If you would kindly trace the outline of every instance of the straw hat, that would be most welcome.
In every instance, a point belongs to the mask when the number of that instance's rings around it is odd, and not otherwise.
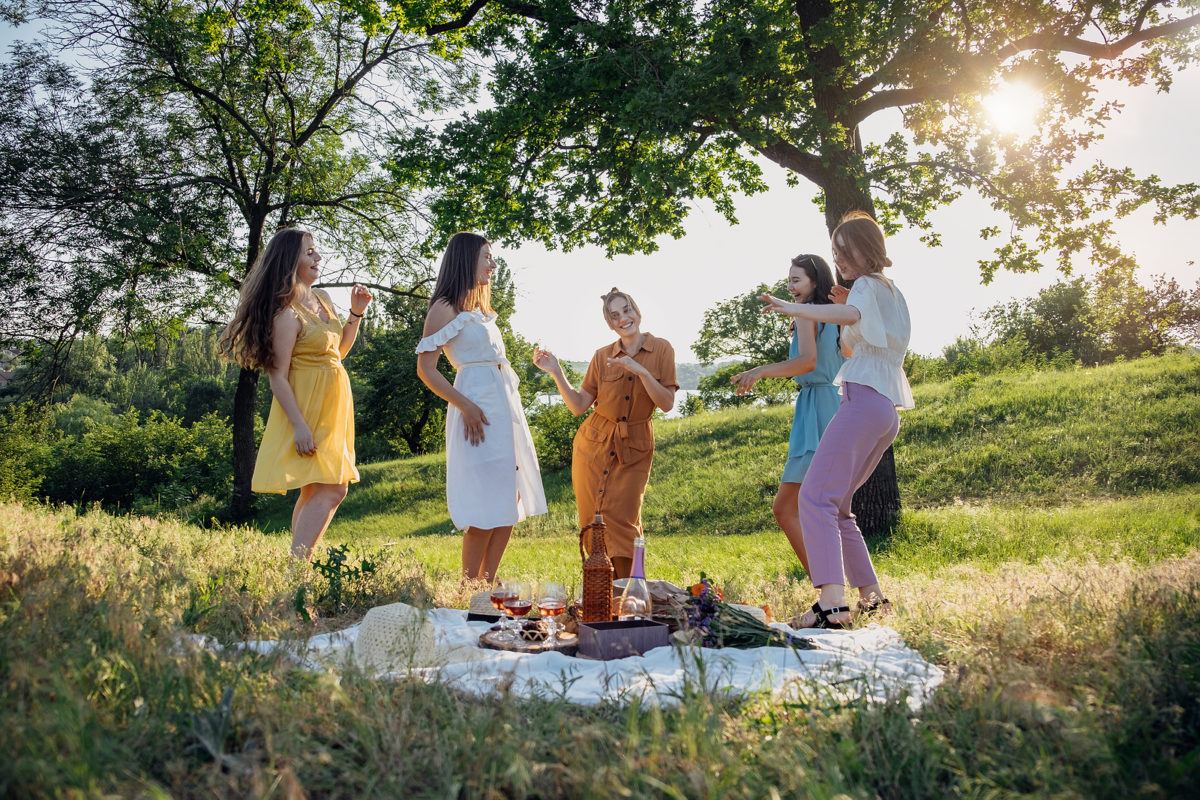
[[[434,627],[422,611],[402,603],[396,603],[370,609],[361,623],[354,647],[355,658],[360,668],[380,672],[389,672],[408,668],[429,666],[434,662],[435,644]]]
[[[471,596],[468,613],[496,616],[502,614],[491,604],[491,590],[476,593]]]

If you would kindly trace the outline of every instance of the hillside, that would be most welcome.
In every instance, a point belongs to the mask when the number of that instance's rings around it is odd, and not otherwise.
[[[1200,357],[1190,354],[1145,359],[1086,370],[1013,374],[917,386],[915,409],[904,413],[895,451],[904,507],[909,511],[966,503],[1045,507],[1078,499],[1123,497],[1146,491],[1173,491],[1200,484]],[[775,529],[770,507],[784,458],[791,408],[745,408],[656,423],[658,449],[644,508],[644,527],[655,535],[701,534],[748,534]],[[363,466],[362,482],[352,487],[330,530],[331,541],[382,537],[389,542],[413,536],[453,533],[444,500],[444,456],[438,454]],[[575,528],[575,511],[568,470],[543,475],[551,512],[522,524],[521,536],[558,536]],[[259,523],[279,531],[288,525],[291,501],[273,497],[262,503]]]

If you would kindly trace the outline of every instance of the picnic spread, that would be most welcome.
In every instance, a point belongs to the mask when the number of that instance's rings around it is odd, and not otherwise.
[[[553,699],[582,705],[639,703],[672,707],[694,691],[733,697],[768,696],[777,700],[847,703],[863,699],[870,702],[901,700],[917,711],[942,681],[944,673],[906,645],[893,629],[874,623],[852,630],[792,629],[779,621],[765,624],[785,645],[749,647],[708,647],[676,640],[640,654],[606,660],[583,658],[550,648],[493,650],[479,643],[495,627],[493,622],[468,620],[468,610],[440,608],[422,610],[398,603],[371,609],[360,624],[300,641],[247,641],[231,647],[262,653],[283,652],[303,667],[316,670],[341,669],[353,665],[381,679],[412,679],[441,682],[470,696]],[[208,648],[221,649],[213,640],[200,640]]]

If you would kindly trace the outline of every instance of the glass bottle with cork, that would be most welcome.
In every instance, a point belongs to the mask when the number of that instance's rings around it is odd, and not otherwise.
[[[652,603],[645,575],[644,559],[645,555],[645,537],[639,536],[634,538],[634,553],[631,574],[617,603],[616,613],[619,620],[652,619]]]

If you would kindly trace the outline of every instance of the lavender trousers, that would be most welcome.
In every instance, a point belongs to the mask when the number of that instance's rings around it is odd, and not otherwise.
[[[828,584],[844,585],[848,577],[851,587],[858,588],[877,583],[877,578],[862,534],[850,509],[854,492],[867,480],[898,433],[899,418],[893,402],[869,387],[854,383],[844,383],[840,407],[823,434],[799,494],[799,517],[813,585],[819,587]]]

